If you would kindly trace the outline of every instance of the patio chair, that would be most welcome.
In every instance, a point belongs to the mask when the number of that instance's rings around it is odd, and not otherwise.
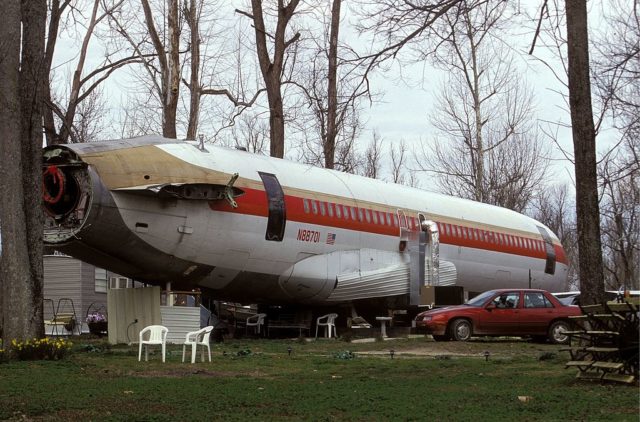
[[[145,349],[145,361],[148,361],[148,347],[151,345],[160,345],[162,352],[162,362],[165,363],[166,349],[166,339],[168,331],[168,328],[161,325],[151,325],[142,329],[139,334],[139,362],[141,359],[143,344]],[[148,332],[148,339],[143,339]]]
[[[264,321],[266,317],[266,313],[259,313],[246,318],[245,332],[249,329],[247,328],[251,326],[255,327],[256,333],[260,334],[261,330],[261,326],[264,325]]]
[[[336,313],[331,313],[318,317],[316,323],[316,333],[315,337],[318,338],[318,329],[321,325],[325,327],[325,337],[330,338],[332,337],[332,330],[333,332],[333,336],[337,337],[337,333],[335,324],[335,320],[339,315]]]
[[[212,326],[208,326],[199,330],[187,333],[183,345],[182,363],[185,361],[186,347],[191,345],[191,363],[195,363],[195,358],[197,350],[197,346],[200,345],[202,346],[201,351],[201,361],[204,362],[204,348],[206,347],[208,352],[209,362],[211,362],[210,341],[210,335],[214,327]]]

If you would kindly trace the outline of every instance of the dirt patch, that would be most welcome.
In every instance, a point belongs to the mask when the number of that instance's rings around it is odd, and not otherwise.
[[[536,343],[523,340],[501,339],[483,339],[464,342],[449,341],[447,342],[426,342],[417,346],[412,342],[406,346],[396,342],[386,350],[358,351],[357,354],[372,355],[388,355],[391,348],[393,348],[395,356],[399,357],[404,356],[431,356],[435,357],[442,356],[450,356],[471,357],[475,356],[482,357],[488,352],[490,356],[499,357],[538,357],[542,354],[547,353],[558,353],[560,347],[556,345]]]
[[[165,371],[159,370],[149,371],[142,373],[135,373],[131,375],[141,378],[155,378],[159,377],[174,378],[179,378],[187,376],[217,377],[228,377],[237,375],[236,373],[221,371],[213,371],[197,368],[199,369],[170,369]]]

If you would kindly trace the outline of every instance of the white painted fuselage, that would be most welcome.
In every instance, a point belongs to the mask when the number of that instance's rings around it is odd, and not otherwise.
[[[169,281],[175,284],[210,289],[218,298],[246,302],[280,303],[285,302],[330,303],[408,294],[410,253],[406,247],[407,236],[420,230],[422,220],[434,221],[438,228],[440,269],[449,271],[440,281],[478,292],[494,288],[531,287],[557,291],[564,289],[567,269],[565,254],[556,236],[541,223],[511,210],[353,175],[236,150],[211,146],[201,149],[196,143],[147,137],[128,140],[52,147],[45,150],[45,181],[51,194],[44,201],[48,216],[44,240],[58,249],[141,281],[160,284]],[[77,200],[50,202],[58,195],[56,180],[66,180],[65,189],[72,187]]]

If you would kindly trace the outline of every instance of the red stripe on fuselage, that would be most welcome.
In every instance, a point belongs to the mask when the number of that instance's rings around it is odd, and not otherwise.
[[[396,237],[399,238],[400,230],[395,214],[396,210],[388,208],[384,211],[368,209],[369,222],[366,221],[367,209],[359,208],[354,205],[347,205],[340,203],[331,203],[285,194],[286,220],[295,222]],[[541,259],[546,259],[544,243],[541,239],[525,238],[501,232],[485,230],[474,226],[464,226],[436,221],[439,227],[440,242],[447,245],[486,250]],[[235,198],[239,207],[233,208],[226,200],[210,201],[209,205],[212,210],[252,216],[268,217],[268,201],[265,191],[256,189],[243,188],[244,194]],[[557,261],[566,264],[567,260],[564,250],[560,245],[554,245]],[[417,217],[405,210],[410,228],[417,226]],[[377,213],[377,224],[374,223],[373,212]],[[320,202],[324,204],[324,216],[321,212]],[[339,219],[336,210],[338,205],[341,209]],[[356,219],[352,219],[352,212],[355,208]],[[304,204],[305,199],[309,202],[307,211]],[[329,215],[328,206],[332,207],[332,216]],[[349,217],[345,219],[345,208]],[[316,201],[315,208],[311,201]],[[384,217],[384,224],[379,223]],[[364,218],[360,220],[361,212]],[[386,224],[389,219],[391,224]]]

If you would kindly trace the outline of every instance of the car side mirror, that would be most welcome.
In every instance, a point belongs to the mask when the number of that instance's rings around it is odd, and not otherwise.
[[[489,303],[485,308],[486,310],[491,311],[496,308],[496,305],[493,303]]]

